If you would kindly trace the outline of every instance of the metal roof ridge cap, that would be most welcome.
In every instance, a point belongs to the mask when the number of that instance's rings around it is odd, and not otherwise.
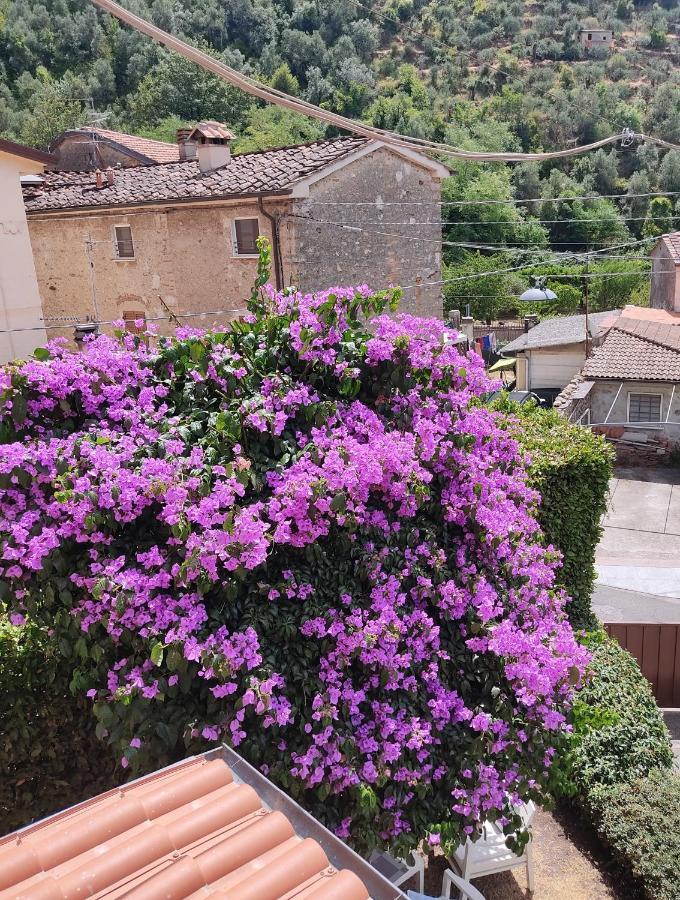
[[[406,895],[333,833],[226,744],[202,755],[209,759],[216,757],[224,759],[230,768],[235,781],[248,784],[255,789],[263,802],[269,809],[283,812],[289,820],[297,835],[304,838],[310,837],[318,841],[330,862],[337,870],[350,869],[363,881],[373,900],[406,900]],[[323,845],[330,842],[331,846]]]

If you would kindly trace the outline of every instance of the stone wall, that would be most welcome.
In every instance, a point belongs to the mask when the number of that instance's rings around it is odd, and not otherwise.
[[[221,315],[187,319],[187,323],[205,327],[222,324],[242,311],[256,275],[257,258],[238,257],[233,254],[232,225],[234,218],[258,217],[261,233],[271,238],[270,222],[259,212],[255,200],[238,204],[207,204],[203,207],[179,205],[168,210],[115,212],[59,216],[35,214],[30,217],[29,224],[45,317],[54,321],[63,317],[108,321],[120,318],[127,312],[142,312],[149,318],[168,315],[168,308],[178,315],[226,309],[232,311]],[[117,259],[114,242],[114,225],[129,225],[132,231],[135,259]],[[175,326],[160,323],[161,333]],[[88,238],[91,242],[88,257]]]
[[[405,289],[402,308],[419,315],[442,315],[442,286],[426,284],[441,279],[441,226],[440,183],[431,173],[417,165],[383,148],[364,157],[310,186],[310,198],[294,201],[294,214],[301,216],[310,216],[319,221],[307,221],[297,218],[288,218],[283,227],[291,242],[291,255],[286,261],[285,280],[304,289],[324,288],[336,285],[365,283],[378,290],[393,284],[405,286],[423,284]],[[351,227],[346,229],[338,227],[337,222]],[[404,201],[416,201],[413,206]]]
[[[57,169],[61,171],[91,171],[108,168],[137,166],[141,163],[137,157],[123,150],[119,150],[103,139],[95,143],[93,138],[87,134],[67,136],[55,149],[55,154],[58,159]]]
[[[680,311],[680,279],[677,267],[669,251],[662,241],[651,252],[652,266],[650,297],[650,307],[657,309],[663,309],[670,312]]]

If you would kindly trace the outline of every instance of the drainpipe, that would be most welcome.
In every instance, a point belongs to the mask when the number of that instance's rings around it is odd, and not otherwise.
[[[270,213],[264,208],[262,197],[258,195],[258,207],[260,211],[270,223],[272,235],[273,263],[274,268],[275,284],[277,291],[283,290],[283,274],[281,258],[279,229],[277,216]]]

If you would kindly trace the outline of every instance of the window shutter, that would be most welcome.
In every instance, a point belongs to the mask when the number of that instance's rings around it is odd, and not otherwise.
[[[130,226],[115,226],[116,251],[118,258],[125,259],[130,259],[134,258],[134,245]]]
[[[252,218],[248,219],[235,219],[236,251],[238,255],[250,255],[257,254],[257,250],[256,241],[259,236],[259,222],[257,218]]]

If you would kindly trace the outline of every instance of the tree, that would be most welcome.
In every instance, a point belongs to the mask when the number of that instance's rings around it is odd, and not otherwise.
[[[244,92],[228,84],[216,76],[198,67],[190,61],[174,53],[163,52],[161,59],[144,77],[128,103],[129,115],[133,126],[155,124],[170,116],[177,116],[182,119],[193,122],[203,119],[216,119],[235,129],[240,126],[252,101]]]
[[[294,96],[298,96],[300,88],[298,80],[292,73],[287,63],[282,63],[273,74],[270,82],[271,86],[275,89]]]
[[[676,227],[678,216],[674,214],[673,205],[669,199],[665,197],[655,197],[650,201],[647,217],[644,223],[643,230],[644,237],[655,237],[665,233],[672,232]]]
[[[29,115],[25,117],[20,133],[21,142],[42,149],[47,149],[54,138],[66,130],[79,127],[85,120],[85,114],[81,102],[73,98],[69,86],[65,83],[46,80],[37,90],[33,96]]]
[[[273,105],[262,106],[254,106],[247,115],[245,127],[234,143],[234,150],[238,153],[288,146],[314,141],[323,138],[325,131],[324,124],[310,118]]]
[[[666,154],[661,164],[658,175],[659,185],[662,190],[671,193],[675,193],[680,192],[680,151],[676,150],[670,150]]]
[[[465,252],[455,264],[444,266],[442,277],[444,281],[443,290],[445,315],[456,309],[464,313],[469,304],[471,314],[477,321],[490,322],[495,318],[499,310],[509,305],[514,298],[509,293],[505,274],[497,274],[497,270],[508,268],[510,264],[507,257],[500,254],[490,256],[479,253]]]

